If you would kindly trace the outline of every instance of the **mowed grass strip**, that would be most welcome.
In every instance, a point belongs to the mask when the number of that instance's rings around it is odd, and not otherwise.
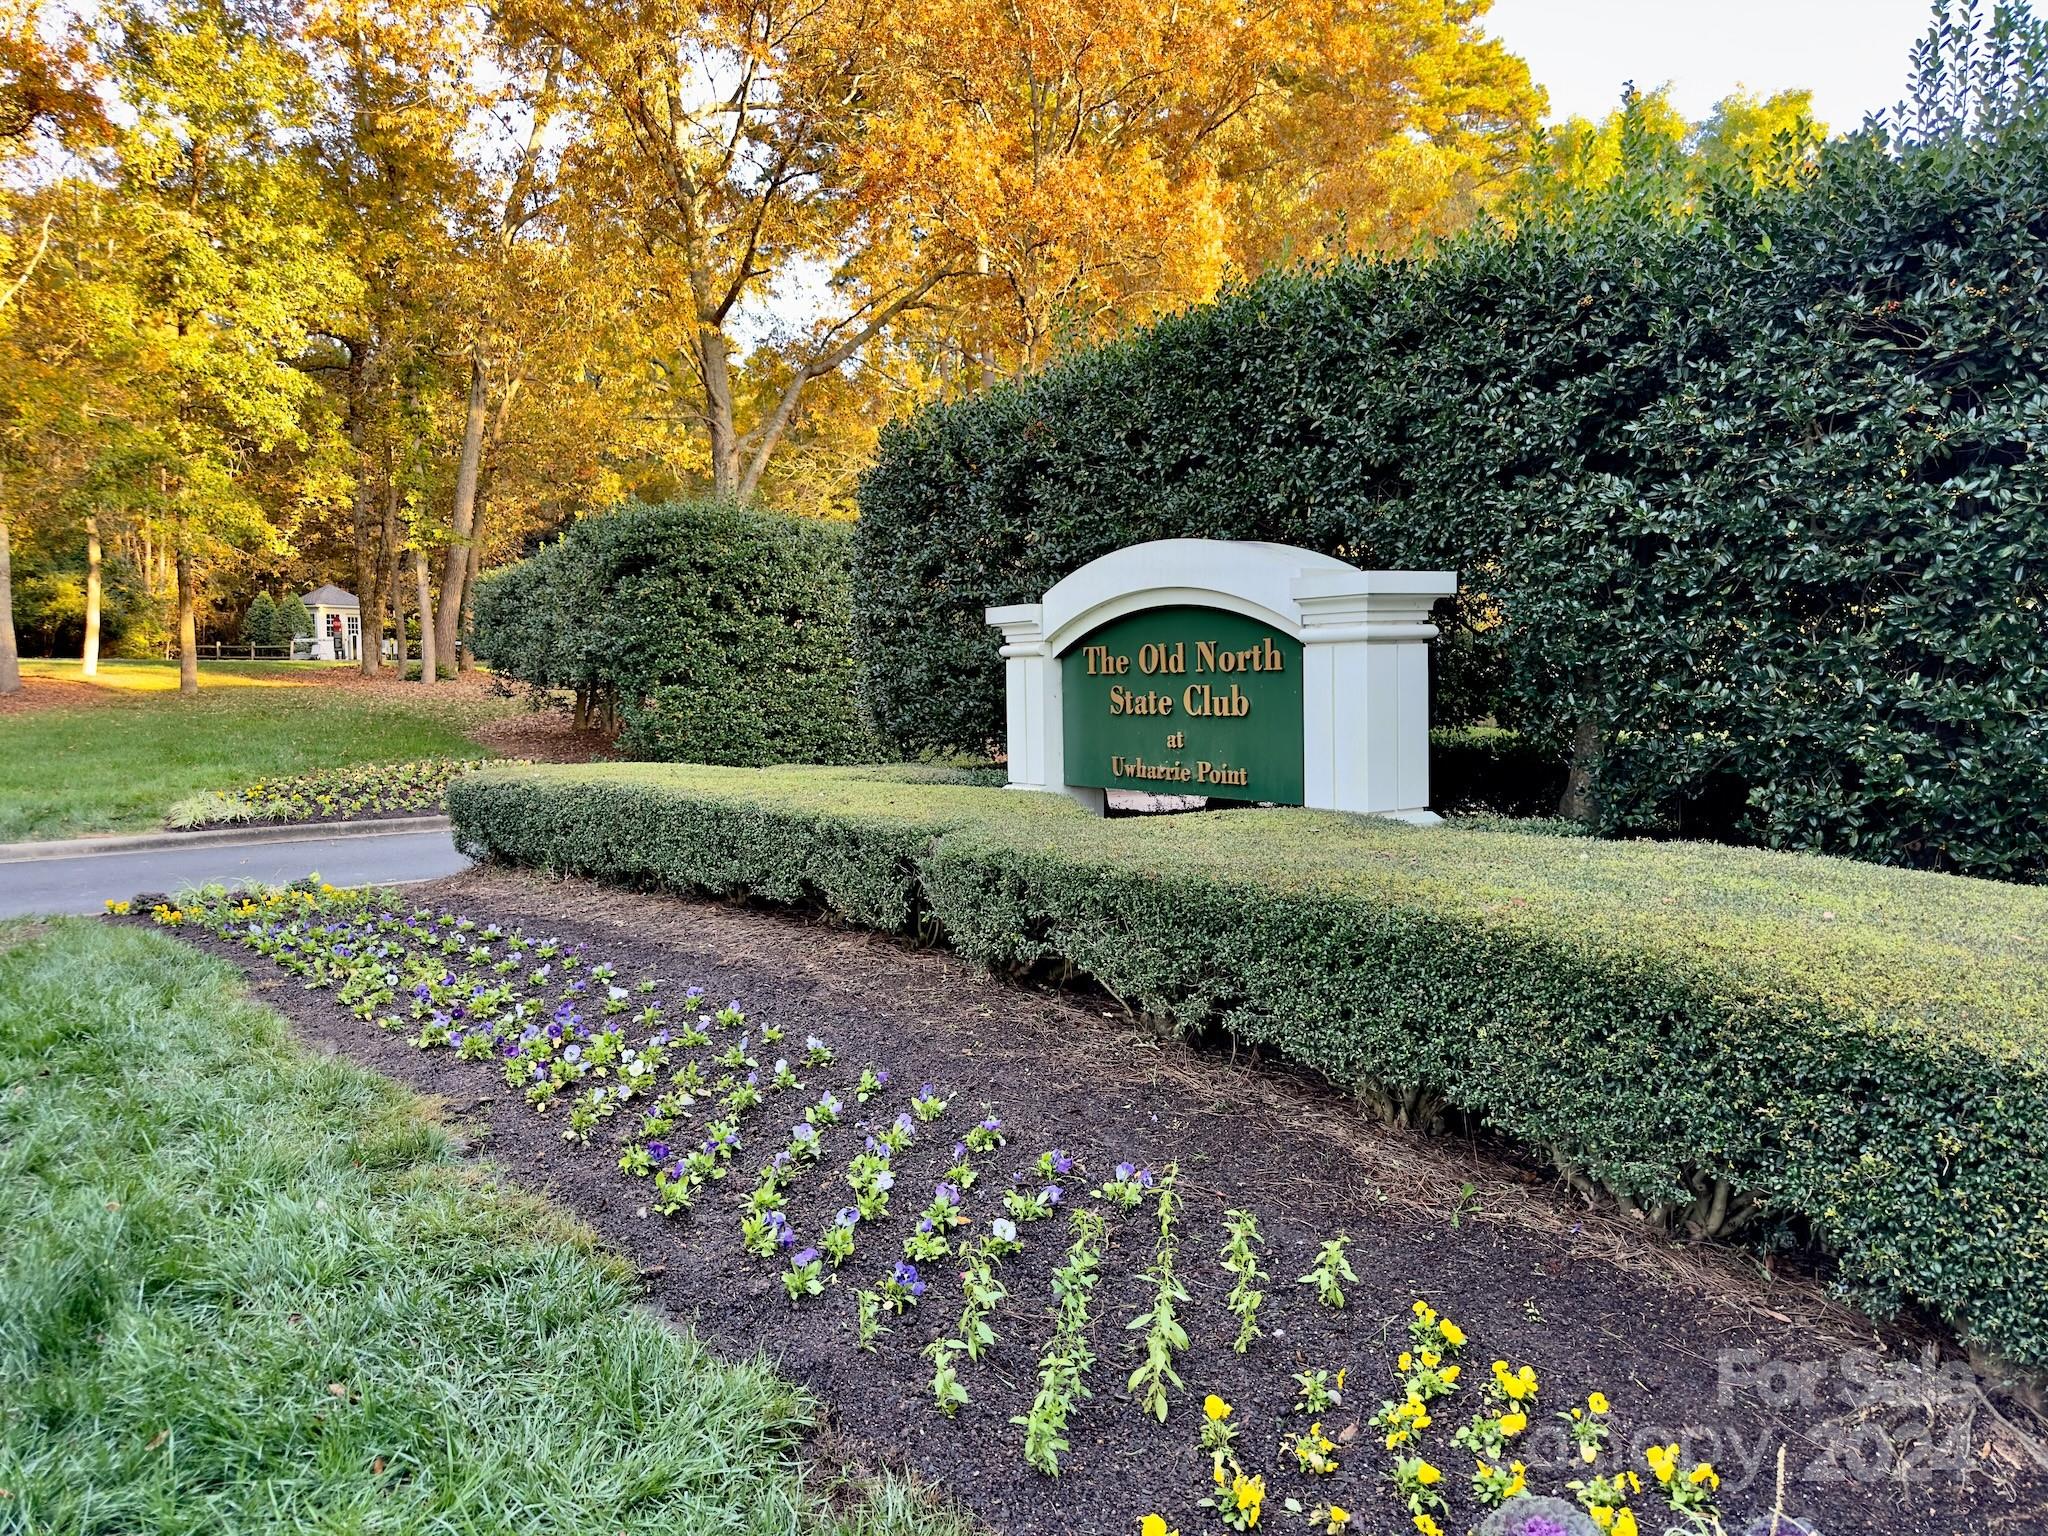
[[[173,802],[201,791],[229,789],[269,777],[354,764],[446,756],[477,758],[491,755],[466,733],[487,719],[519,710],[517,701],[486,698],[470,686],[364,689],[311,664],[205,663],[197,697],[179,695],[175,662],[110,662],[93,683],[107,692],[103,701],[23,711],[0,718],[0,843],[156,828]],[[77,679],[77,663],[26,663],[29,676]]]
[[[763,1364],[726,1364],[635,1305],[633,1275],[566,1215],[463,1164],[410,1093],[355,1066],[298,1050],[278,1016],[247,1001],[232,969],[170,937],[77,921],[0,935],[0,1202],[9,1214],[0,1281],[0,1528],[31,1533],[507,1532],[822,1533],[865,1536],[957,1530],[912,1489],[872,1486],[836,1515],[800,1457],[809,1407]]]

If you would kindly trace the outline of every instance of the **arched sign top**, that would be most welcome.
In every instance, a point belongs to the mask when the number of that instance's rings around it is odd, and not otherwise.
[[[1046,641],[1060,653],[1083,634],[1112,619],[1153,606],[1195,606],[1225,609],[1267,623],[1297,639],[1302,638],[1293,585],[1306,574],[1361,576],[1365,574],[1327,555],[1268,542],[1173,539],[1130,545],[1085,564],[1048,589],[1040,606]]]
[[[1437,635],[1429,614],[1435,601],[1456,591],[1454,572],[1360,570],[1324,553],[1264,542],[1168,538],[1130,546],[1092,560],[1049,588],[1041,602],[988,608],[986,620],[1002,632],[1007,685],[1009,770],[1012,787],[1068,792],[1100,808],[1106,788],[1147,787],[1433,820],[1428,805],[1428,642]]]

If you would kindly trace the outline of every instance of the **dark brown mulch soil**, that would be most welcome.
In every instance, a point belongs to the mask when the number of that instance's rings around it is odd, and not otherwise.
[[[1106,1003],[1013,987],[941,954],[777,915],[487,871],[406,892],[407,898],[587,944],[627,982],[658,975],[664,1001],[690,981],[743,1003],[751,1021],[824,1036],[839,1054],[754,1135],[738,1175],[675,1224],[644,1213],[650,1189],[613,1166],[628,1115],[604,1124],[587,1149],[562,1140],[562,1111],[538,1117],[506,1089],[495,1066],[415,1050],[238,947],[199,939],[246,966],[257,992],[310,1039],[428,1092],[513,1179],[564,1200],[644,1271],[650,1300],[739,1356],[763,1349],[825,1404],[835,1450],[914,1472],[1009,1536],[1130,1531],[1155,1508],[1187,1535],[1219,1529],[1196,1508],[1209,1467],[1197,1444],[1204,1392],[1234,1403],[1245,1465],[1268,1476],[1267,1529],[1305,1530],[1279,1507],[1286,1496],[1351,1507],[1365,1536],[1413,1530],[1384,1478],[1391,1459],[1362,1421],[1386,1394],[1412,1300],[1423,1296],[1467,1329],[1467,1390],[1441,1404],[1424,1446],[1454,1494],[1449,1532],[1477,1523],[1465,1486],[1472,1461],[1450,1444],[1494,1358],[1533,1365],[1545,1386],[1530,1432],[1516,1447],[1540,1492],[1579,1474],[1551,1417],[1599,1388],[1614,1401],[1615,1447],[1674,1440],[1720,1467],[1729,1532],[1782,1507],[1828,1535],[2048,1531],[2048,1481],[2031,1420],[1984,1397],[1969,1372],[1928,1338],[1875,1326],[1833,1306],[1814,1283],[1728,1249],[1683,1249],[1575,1205],[1539,1175],[1482,1148],[1379,1128],[1342,1097],[1288,1077],[1153,1042],[1104,1012]],[[1010,1292],[993,1354],[960,1370],[973,1401],[949,1422],[932,1407],[922,1346],[958,1317],[958,1277],[934,1264],[930,1295],[867,1355],[852,1347],[853,1292],[886,1269],[960,1133],[991,1105],[1010,1130],[1002,1171],[1060,1146],[1098,1178],[1119,1160],[1179,1165],[1186,1206],[1178,1224],[1191,1346],[1165,1427],[1143,1416],[1122,1390],[1139,1345],[1123,1324],[1144,1309],[1154,1236],[1151,1208],[1115,1217],[1093,1338],[1100,1360],[1056,1483],[1027,1468],[1012,1419],[1030,1403],[1052,1272],[1069,1239],[1063,1221],[1027,1226],[1028,1248],[999,1271]],[[895,1206],[825,1296],[793,1310],[768,1264],[740,1253],[734,1207],[764,1149],[823,1087],[845,1098],[868,1062],[893,1072],[892,1093],[862,1111],[886,1121],[925,1080],[951,1095],[949,1115],[899,1160]],[[1281,1468],[1279,1436],[1303,1422],[1288,1410],[1295,1370],[1348,1367],[1344,1408],[1323,1421],[1337,1438],[1358,1425],[1336,1475],[1318,1480]],[[1266,1240],[1266,1337],[1238,1357],[1217,1256],[1223,1210],[1253,1208]],[[1320,1241],[1348,1231],[1359,1279],[1343,1312],[1322,1309],[1298,1283]],[[848,1197],[832,1156],[793,1195],[791,1217],[807,1240]],[[993,1211],[1003,1176],[978,1183],[967,1205],[978,1221]],[[1660,1500],[1636,1500],[1646,1536],[1664,1528]],[[858,1142],[848,1125],[827,1134],[838,1160]]]
[[[546,763],[580,763],[606,760],[612,758],[615,733],[575,725],[567,710],[549,708],[498,718],[479,725],[470,732],[472,739],[502,756]]]

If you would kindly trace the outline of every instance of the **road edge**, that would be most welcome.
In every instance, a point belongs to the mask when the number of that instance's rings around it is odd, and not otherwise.
[[[326,822],[261,828],[233,827],[182,832],[95,836],[67,839],[0,844],[0,864],[76,858],[101,854],[126,854],[220,845],[258,845],[452,830],[449,818],[443,815]]]

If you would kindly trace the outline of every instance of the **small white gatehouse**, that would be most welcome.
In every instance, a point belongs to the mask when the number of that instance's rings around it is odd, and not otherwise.
[[[313,628],[311,655],[314,660],[337,661],[357,660],[360,656],[361,636],[360,604],[355,596],[329,583],[319,587],[305,595],[302,600],[312,616]]]

